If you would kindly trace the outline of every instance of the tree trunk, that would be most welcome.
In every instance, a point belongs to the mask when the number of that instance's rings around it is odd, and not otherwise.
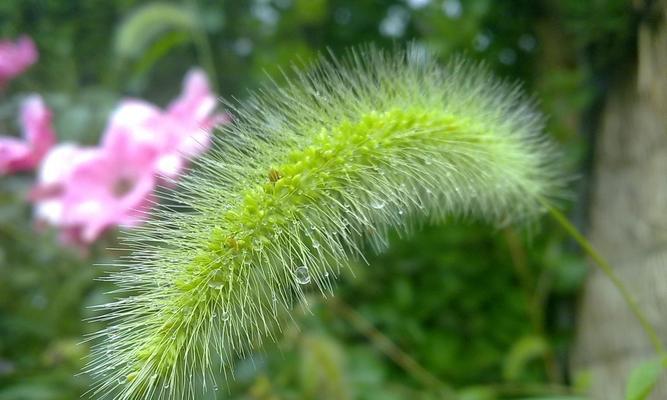
[[[638,66],[611,90],[603,112],[601,128],[597,138],[589,238],[616,269],[618,274],[637,298],[642,309],[656,328],[663,341],[667,341],[667,240],[667,21],[667,0],[653,3],[654,15],[639,27]],[[596,400],[623,399],[625,383],[632,367],[655,353],[637,321],[607,279],[597,269],[590,276],[585,288],[573,361],[578,370],[590,371],[592,375],[592,398]],[[667,379],[663,379],[651,399],[667,399]]]

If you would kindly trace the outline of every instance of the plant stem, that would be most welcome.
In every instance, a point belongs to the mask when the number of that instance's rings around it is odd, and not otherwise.
[[[401,349],[386,336],[361,315],[341,300],[336,298],[332,298],[327,302],[334,310],[337,313],[346,319],[361,333],[365,336],[381,351],[399,366],[425,386],[436,389],[440,392],[447,398],[453,397],[453,392],[447,385],[423,367],[415,360]]]
[[[667,356],[664,346],[657,333],[647,318],[641,310],[637,301],[627,288],[611,266],[595,249],[591,244],[565,216],[546,201],[542,199],[541,201],[555,221],[559,223],[566,232],[575,240],[594,262],[597,266],[608,278],[617,289],[632,312],[638,320],[659,356]]]
[[[202,28],[200,23],[196,23],[192,31],[193,40],[200,60],[207,73],[213,88],[218,92],[220,88],[218,86],[219,82],[218,80],[212,53],[211,49],[211,45],[207,35]],[[200,12],[197,0],[189,0],[190,6],[197,19],[201,13]]]

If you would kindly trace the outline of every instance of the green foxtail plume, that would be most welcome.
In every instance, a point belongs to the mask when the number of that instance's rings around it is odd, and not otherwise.
[[[406,233],[423,222],[442,221],[451,216],[474,216],[497,224],[529,219],[542,211],[540,200],[557,195],[562,182],[552,146],[542,132],[542,118],[518,87],[495,80],[485,69],[457,59],[442,68],[424,51],[412,47],[389,54],[370,47],[349,52],[343,61],[324,57],[314,69],[287,77],[285,86],[269,85],[242,104],[231,105],[236,121],[223,127],[214,149],[201,159],[195,172],[183,177],[181,187],[162,196],[171,207],[164,207],[142,227],[130,232],[127,242],[133,253],[119,271],[109,276],[126,296],[101,308],[110,327],[95,336],[99,341],[88,369],[100,382],[91,392],[94,398],[131,399],[195,399],[208,390],[216,390],[231,358],[244,355],[275,333],[279,312],[289,309],[311,287],[330,293],[334,277],[351,259],[363,258],[362,245],[369,242],[378,251],[386,244],[389,228]]]

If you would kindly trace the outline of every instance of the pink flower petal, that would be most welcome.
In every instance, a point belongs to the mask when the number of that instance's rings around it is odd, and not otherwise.
[[[34,162],[38,163],[48,151],[55,144],[56,136],[52,124],[52,113],[46,106],[40,96],[36,95],[30,95],[23,103],[21,109],[21,124],[23,128],[23,133],[28,143],[32,146]]]
[[[25,100],[21,107],[21,113],[20,120],[23,130],[23,136],[25,141],[10,137],[0,137],[0,174],[6,174],[31,169],[35,167],[53,145],[55,141],[55,134],[52,125],[52,115],[49,109],[45,105],[40,96],[32,95]]]
[[[169,105],[167,109],[167,113],[179,120],[188,122],[194,124],[198,124],[205,120],[214,109],[216,105],[216,99],[211,90],[206,75],[203,70],[196,68],[188,71],[184,81],[182,94]]]
[[[102,137],[102,148],[113,153],[123,154],[134,162],[141,164],[143,168],[149,168],[164,151],[168,146],[168,138],[156,126],[162,117],[161,110],[149,103],[133,99],[123,100],[113,113]]]
[[[164,111],[149,103],[138,99],[127,99],[121,102],[111,116],[98,148],[85,149],[70,145],[62,145],[50,151],[44,160],[39,172],[39,183],[33,192],[37,217],[60,227],[62,240],[77,245],[91,243],[109,228],[120,225],[133,226],[141,223],[154,202],[154,189],[160,177],[166,181],[178,176],[191,158],[201,154],[211,145],[211,133],[207,131],[215,124],[228,121],[224,114],[212,114],[216,104],[216,100],[208,85],[206,77],[201,70],[191,70],[185,80],[182,94]]]
[[[168,153],[159,157],[157,161],[156,170],[159,176],[167,178],[174,178],[178,176],[184,167],[184,161],[180,154],[174,153]]]
[[[35,217],[38,221],[43,221],[53,225],[60,225],[63,221],[63,214],[65,207],[62,196],[66,185],[73,172],[80,165],[95,157],[96,150],[92,148],[85,148],[69,143],[65,143],[52,148],[45,157],[37,173],[37,183],[31,192],[30,197],[35,204]]]
[[[14,42],[7,40],[0,41],[0,87],[4,86],[5,83],[20,74],[31,65],[37,61],[38,57],[38,53],[35,45],[31,38],[27,36],[23,36]]]

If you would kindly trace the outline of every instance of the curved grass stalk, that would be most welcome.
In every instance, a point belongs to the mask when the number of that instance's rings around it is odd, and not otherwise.
[[[641,326],[657,354],[667,360],[667,353],[663,344],[659,336],[641,309],[637,301],[618,275],[604,257],[602,257],[592,245],[563,214],[552,206],[546,201],[542,202],[550,214],[569,235],[574,239],[600,270],[611,282],[622,297],[624,301]]]
[[[147,224],[128,233],[126,244],[133,253],[119,271],[109,277],[125,296],[103,307],[102,319],[111,326],[95,336],[100,342],[88,369],[100,382],[91,392],[93,397],[116,399],[194,399],[218,388],[231,371],[227,366],[232,358],[247,354],[280,329],[281,314],[310,289],[330,293],[336,275],[351,259],[362,258],[361,245],[369,242],[377,251],[386,246],[388,230],[397,228],[406,235],[425,221],[442,221],[452,217],[477,217],[496,224],[530,220],[542,212],[541,199],[557,196],[562,185],[561,172],[552,145],[542,133],[542,117],[517,86],[499,82],[481,67],[457,59],[444,68],[416,47],[389,54],[369,47],[348,53],[344,61],[324,58],[315,69],[288,77],[286,86],[269,85],[243,104],[229,106],[236,112],[236,123],[224,126],[215,149],[201,159],[197,171],[184,177],[180,188],[163,195],[165,205]]]

